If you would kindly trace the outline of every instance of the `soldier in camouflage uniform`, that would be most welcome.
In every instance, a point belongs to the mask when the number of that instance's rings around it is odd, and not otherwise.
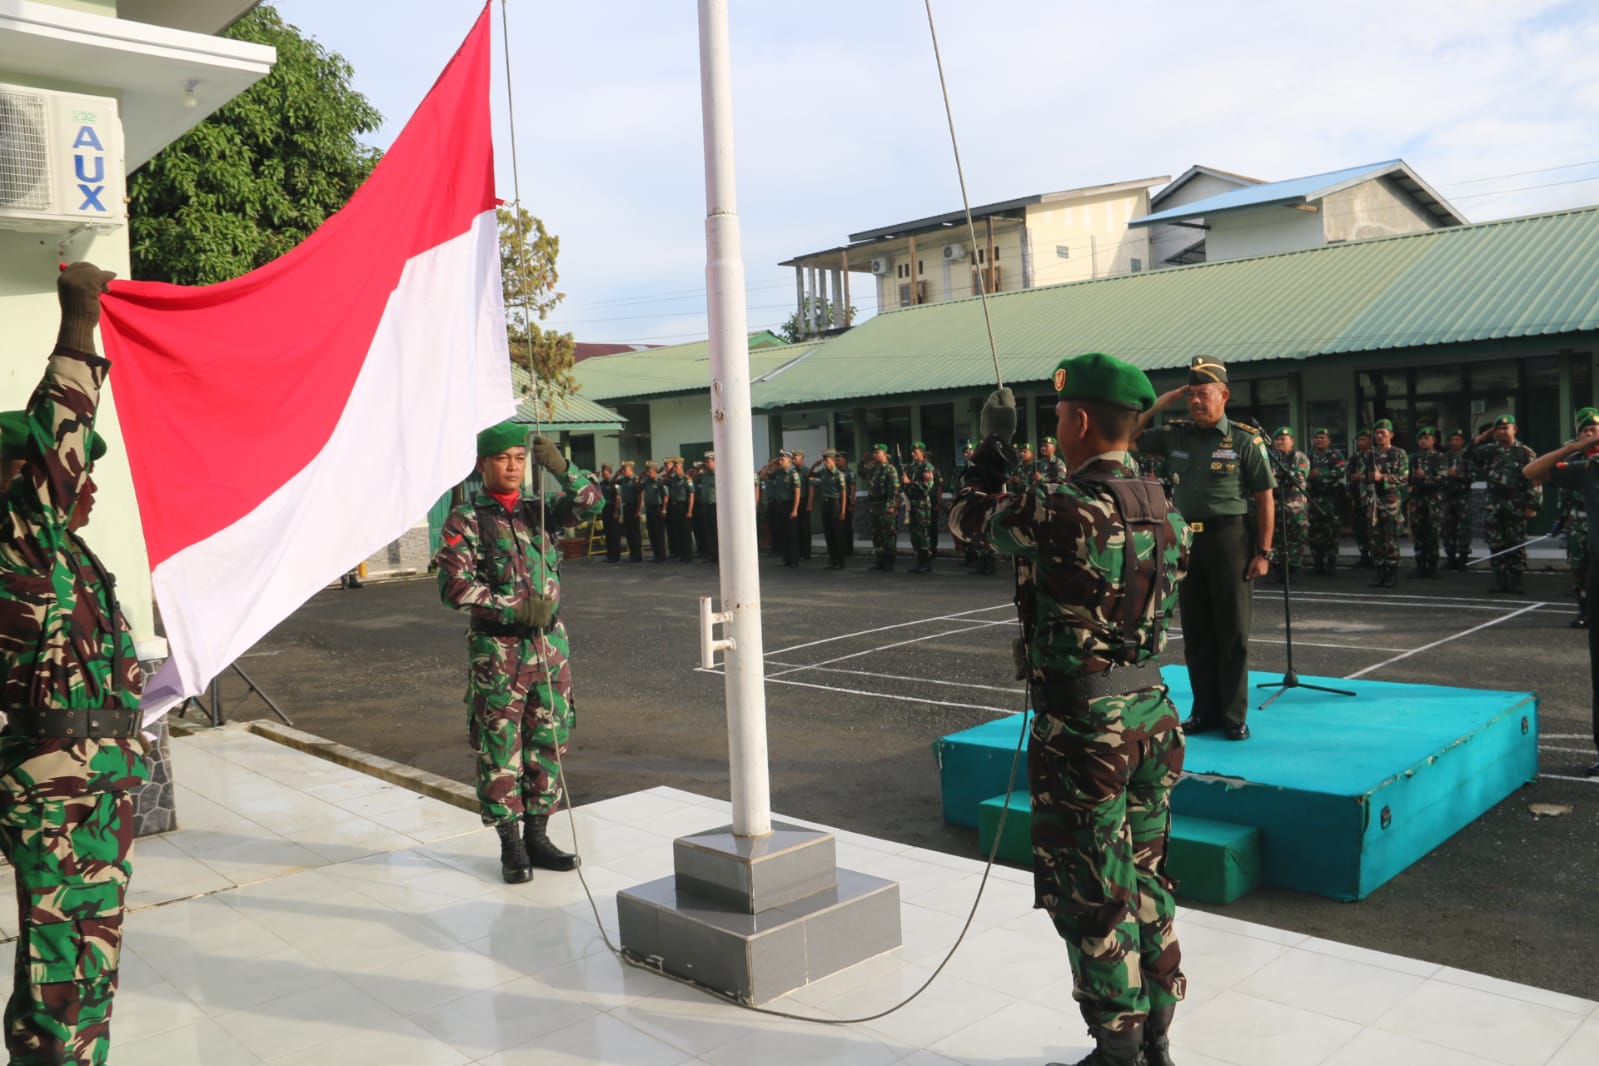
[[[5,1042],[12,1064],[106,1064],[134,834],[131,791],[149,778],[137,709],[143,684],[134,645],[110,576],[77,533],[89,518],[96,488],[90,466],[106,448],[92,428],[109,364],[94,351],[100,297],[113,275],[86,263],[74,263],[57,280],[62,314],[57,343],[27,407],[4,503],[4,535],[0,547],[0,700],[8,720],[0,740],[0,849],[13,867],[19,904],[13,991],[4,1013]]]
[[[1310,465],[1308,457],[1294,447],[1295,442],[1291,427],[1283,426],[1275,430],[1271,455],[1274,476],[1277,482],[1275,516],[1276,523],[1275,552],[1272,571],[1267,576],[1267,583],[1282,582],[1286,573],[1296,572],[1305,563],[1308,540],[1307,517],[1307,488]]]
[[[1444,505],[1444,482],[1449,463],[1448,458],[1437,448],[1438,430],[1431,426],[1424,426],[1418,431],[1416,452],[1411,455],[1409,479],[1411,527],[1416,566],[1416,576],[1434,578],[1438,576],[1438,560]]]
[[[1574,594],[1578,601],[1578,612],[1569,625],[1573,628],[1588,628],[1586,589],[1590,562],[1588,518],[1581,492],[1573,489],[1562,487],[1557,490],[1556,526],[1550,532],[1562,532],[1566,539],[1566,556]],[[1566,442],[1568,447],[1579,441],[1599,444],[1599,409],[1587,406],[1576,413],[1577,437],[1572,441]]]
[[[930,532],[931,551],[934,558],[937,556],[939,536],[945,524],[947,510],[944,500],[944,495],[946,488],[946,478],[943,470],[934,457],[928,452],[927,459],[933,470],[934,480],[930,490],[931,519]]]
[[[1485,528],[1490,554],[1507,553],[1491,559],[1496,581],[1488,591],[1522,593],[1526,561],[1525,547],[1510,551],[1527,540],[1527,520],[1536,516],[1543,490],[1523,475],[1523,468],[1537,457],[1531,448],[1517,440],[1517,425],[1514,415],[1504,414],[1476,438],[1468,452],[1473,469],[1481,472],[1487,484],[1487,508]]]
[[[1370,431],[1362,429],[1356,436],[1355,446],[1346,465],[1346,502],[1350,509],[1351,526],[1359,553],[1357,567],[1369,568],[1374,565],[1371,549],[1371,529],[1374,522],[1374,505],[1370,482],[1362,476],[1370,464],[1372,451]]]
[[[1472,483],[1474,476],[1466,449],[1466,433],[1458,428],[1450,432],[1444,483],[1444,496],[1441,532],[1448,568],[1463,571],[1469,561],[1472,537]]]
[[[1391,420],[1383,418],[1373,425],[1373,448],[1356,464],[1352,464],[1351,480],[1358,484],[1367,502],[1367,513],[1370,517],[1369,549],[1377,573],[1367,587],[1395,588],[1399,561],[1398,536],[1402,506],[1401,491],[1409,476],[1408,455],[1392,443],[1393,429]]]
[[[926,459],[925,442],[917,441],[912,443],[911,460],[902,470],[900,479],[908,510],[911,544],[918,560],[911,573],[926,573],[931,571],[932,547],[932,492],[937,479],[933,466]]]
[[[1058,483],[1065,480],[1069,472],[1064,460],[1056,454],[1058,445],[1056,438],[1052,436],[1044,436],[1041,441],[1039,454],[1033,465],[1034,480],[1046,483]]]
[[[561,871],[575,869],[575,857],[558,849],[547,837],[548,818],[563,796],[558,764],[574,721],[568,637],[560,619],[559,530],[591,517],[601,507],[601,495],[590,474],[569,464],[552,443],[536,436],[533,457],[560,489],[559,494],[523,496],[521,489],[527,456],[527,426],[506,421],[478,435],[479,469],[485,485],[471,502],[452,510],[442,529],[443,544],[434,558],[443,602],[470,615],[469,670],[466,697],[470,743],[477,753],[477,793],[484,825],[494,825],[501,841],[502,876],[508,884],[531,881],[533,867]]]
[[[1307,536],[1315,574],[1333,574],[1336,569],[1342,515],[1341,511],[1346,469],[1345,460],[1341,453],[1331,447],[1331,436],[1328,428],[1317,428],[1313,436],[1313,449],[1308,457],[1310,466],[1307,477],[1308,517]]]
[[[1027,662],[1033,711],[1028,757],[1036,906],[1046,911],[1067,946],[1076,999],[1097,1046],[1078,1066],[1171,1066],[1168,1031],[1187,986],[1174,927],[1175,907],[1165,861],[1170,824],[1169,794],[1182,772],[1185,743],[1178,716],[1154,663],[1162,648],[1189,557],[1190,530],[1153,479],[1137,477],[1128,449],[1139,411],[1151,409],[1156,397],[1143,372],[1109,356],[1090,355],[1064,360],[1055,370],[1059,431],[1074,471],[1066,481],[1002,495],[1015,410],[1008,388],[993,394],[981,417],[985,436],[953,508],[952,525],[971,538],[986,531],[998,546],[1036,566]]]
[[[873,463],[864,473],[868,495],[869,514],[874,549],[878,561],[868,569],[876,571],[894,571],[897,546],[897,502],[901,483],[898,472],[889,459],[887,444],[876,444],[874,448]]]

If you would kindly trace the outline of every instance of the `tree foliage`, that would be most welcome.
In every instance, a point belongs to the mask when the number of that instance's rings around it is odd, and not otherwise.
[[[549,233],[542,221],[523,208],[512,209],[503,207],[498,210],[500,259],[508,335],[512,361],[530,371],[540,394],[548,402],[577,388],[573,373],[575,345],[571,334],[542,329],[539,325],[565,296],[555,289],[559,279],[556,263],[561,239]]]
[[[797,343],[812,335],[809,325],[809,315],[817,299],[813,295],[804,296],[806,319],[802,322],[801,313],[797,308],[776,332],[788,343]],[[823,331],[846,325],[846,319],[837,312],[833,301],[821,299],[821,328]],[[851,305],[848,309],[848,321],[853,321],[858,314],[858,310]]]
[[[370,102],[351,87],[352,67],[343,57],[302,36],[269,4],[260,4],[226,31],[226,37],[274,46],[278,57],[272,72],[142,166],[130,179],[130,237],[134,277],[186,284],[208,284],[239,276],[286,253],[344,204],[374,168],[382,153],[357,139],[378,129],[382,118]]]

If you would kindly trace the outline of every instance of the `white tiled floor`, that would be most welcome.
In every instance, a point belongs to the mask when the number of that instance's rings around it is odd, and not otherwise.
[[[222,1066],[268,1062],[285,1066],[488,1066],[492,1064],[864,1064],[1005,1066],[1077,1059],[1089,1045],[1071,998],[1065,951],[1042,916],[1031,912],[1028,875],[996,867],[967,941],[939,979],[910,1007],[869,1024],[828,1026],[756,1016],[620,963],[608,950],[576,876],[541,874],[531,886],[504,886],[498,878],[497,841],[471,814],[234,728],[174,741],[182,831],[140,842],[114,1030],[117,1066]],[[1185,911],[1178,920],[1191,989],[1172,1036],[1182,1066],[1356,1066],[1470,1064],[1589,1066],[1599,1060],[1599,1003],[1198,912]],[[921,985],[954,940],[978,882],[982,864],[840,832],[841,864],[901,881],[904,947],[793,993],[772,1006],[822,1017],[869,1015]],[[615,890],[670,873],[673,836],[727,823],[726,803],[660,787],[578,809],[578,835],[603,922],[615,937]],[[565,814],[554,820],[557,837],[571,844]]]

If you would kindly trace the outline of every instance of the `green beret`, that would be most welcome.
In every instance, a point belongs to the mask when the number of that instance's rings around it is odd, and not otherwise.
[[[1418,428],[1417,435],[1418,441],[1421,437],[1430,436],[1436,440],[1439,436],[1438,431],[1435,427],[1429,425]]]
[[[879,443],[873,445],[873,451],[881,451],[886,453],[890,450],[887,444]]]
[[[25,457],[29,430],[28,416],[24,409],[0,413],[0,459],[9,460],[21,459]]]
[[[1033,451],[1033,445],[1029,442],[1024,442],[1016,446],[1019,451]]]
[[[1285,436],[1290,437],[1294,436],[1293,430],[1287,426],[1281,426],[1276,429],[1273,434],[1273,438],[1281,437]]]
[[[1047,436],[1043,438],[1042,443],[1054,446],[1058,445],[1058,442],[1056,438],[1052,436]]]
[[[1376,421],[1373,425],[1373,431],[1383,429],[1389,430],[1391,432],[1394,428],[1391,419],[1384,418]]]
[[[1094,401],[1141,412],[1148,411],[1154,406],[1156,395],[1145,373],[1120,359],[1101,353],[1090,353],[1061,360],[1055,369],[1053,383],[1059,399]],[[1225,381],[1224,367],[1220,381]]]
[[[1512,414],[1507,413],[1499,416],[1494,423],[1495,426],[1508,425],[1516,425],[1516,417]]]
[[[1591,407],[1584,407],[1576,413],[1576,423],[1579,428],[1591,423],[1599,423],[1599,408]]]
[[[479,433],[477,439],[477,454],[479,458],[498,455],[513,447],[526,447],[528,436],[528,425],[511,421],[505,421]]]
[[[1467,435],[1464,429],[1460,428],[1455,428],[1450,431],[1449,435],[1451,438],[1458,436],[1464,439]]]
[[[912,449],[919,449],[926,451],[927,447],[926,443],[922,441],[913,441],[911,445]]]
[[[1359,437],[1369,437],[1371,434],[1371,429],[1363,427],[1358,430],[1356,436]]]
[[[1193,357],[1190,363],[1188,385],[1202,385],[1212,383],[1228,384],[1227,370],[1224,364],[1212,357],[1200,355]]]
[[[1319,427],[1313,430],[1312,437],[1322,435],[1331,436],[1330,430],[1325,427]]]

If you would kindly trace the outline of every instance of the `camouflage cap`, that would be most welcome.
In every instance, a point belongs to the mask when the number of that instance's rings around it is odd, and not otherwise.
[[[1392,421],[1386,418],[1376,420],[1372,427],[1372,431],[1381,430],[1387,430],[1391,432],[1394,428]]]
[[[477,454],[479,458],[498,455],[513,447],[527,447],[528,425],[512,421],[504,421],[479,433],[477,439]]]
[[[1058,399],[1094,401],[1125,409],[1143,412],[1153,407],[1156,398],[1154,390],[1144,372],[1121,360],[1103,353],[1088,353],[1060,360],[1054,372],[1053,383]]]
[[[1280,426],[1273,432],[1273,438],[1286,437],[1294,438],[1294,433],[1291,427],[1287,426]]]
[[[1516,425],[1516,419],[1514,415],[1509,413],[1505,413],[1497,417],[1492,425],[1496,426],[1511,425]]]
[[[24,409],[0,413],[0,459],[11,460],[23,458],[29,433],[27,413]]]
[[[1212,383],[1228,384],[1227,369],[1222,362],[1209,356],[1197,355],[1190,361],[1188,381],[1188,385],[1202,385]]]

